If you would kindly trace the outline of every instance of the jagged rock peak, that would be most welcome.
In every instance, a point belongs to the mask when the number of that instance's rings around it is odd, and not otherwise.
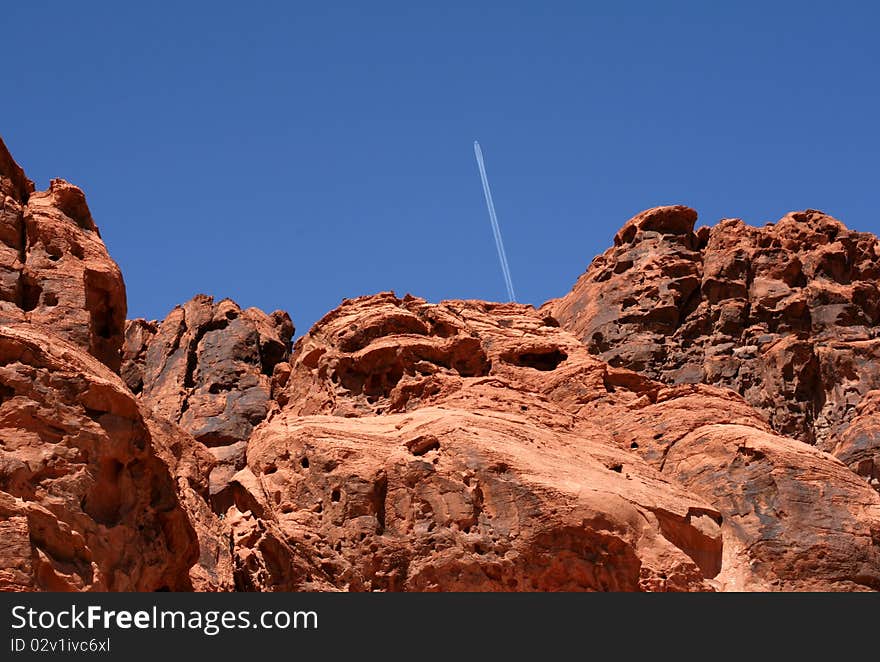
[[[110,257],[93,220],[83,193],[79,188],[60,179],[53,179],[47,191],[37,191],[0,141],[0,323],[27,322],[52,328],[53,332],[83,348],[114,370],[119,370],[127,304],[124,282],[118,266]]]

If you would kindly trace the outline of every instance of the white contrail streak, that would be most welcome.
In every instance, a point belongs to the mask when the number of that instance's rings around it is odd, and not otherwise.
[[[506,255],[489,185],[486,172],[482,151],[478,141],[474,141],[474,148],[475,154],[478,165],[487,206],[493,233],[508,295],[509,301],[514,302],[516,299]]]

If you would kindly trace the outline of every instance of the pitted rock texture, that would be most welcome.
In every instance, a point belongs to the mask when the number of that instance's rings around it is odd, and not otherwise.
[[[585,447],[572,432],[527,426],[516,417],[492,416],[460,409],[427,407],[412,413],[357,419],[323,416],[300,417],[281,414],[257,431],[248,448],[248,467],[256,478],[252,492],[243,488],[240,508],[277,523],[285,538],[312,549],[339,588],[350,590],[668,590],[707,590],[721,566],[721,515],[706,502],[670,484],[638,460],[613,447],[595,442]],[[272,582],[269,586],[295,590],[299,583]],[[619,473],[614,467],[626,465],[636,475]]]
[[[420,299],[383,294],[349,301],[323,319],[296,346],[287,382],[279,398],[286,406],[255,430],[247,446],[247,467],[234,477],[233,512],[249,513],[276,526],[294,549],[310,548],[324,574],[281,576],[273,568],[290,568],[289,550],[262,570],[264,587],[293,590],[310,581],[330,581],[343,590],[711,590],[722,560],[721,514],[706,501],[665,480],[638,457],[616,446],[608,434],[592,428],[588,439],[568,410],[547,399],[545,374],[576,353],[600,374],[604,370],[573,337],[549,326],[526,306],[460,302],[431,305]]]
[[[119,370],[126,312],[125,288],[119,268],[109,256],[80,189],[60,179],[53,179],[47,191],[37,192],[0,141],[0,323],[28,322],[51,329],[53,333],[83,348],[114,370]]]
[[[287,382],[277,396],[284,407],[256,429],[248,445],[247,466],[235,477],[231,512],[249,513],[278,527],[297,550],[311,546],[339,588],[351,590],[860,590],[880,587],[876,537],[880,531],[880,497],[832,456],[776,434],[744,400],[728,390],[702,385],[670,387],[595,359],[582,343],[528,306],[467,301],[432,303],[388,293],[348,301],[320,321],[295,347]],[[268,587],[296,589],[303,576],[281,578],[264,568]],[[752,445],[764,456],[751,470],[737,470]]]
[[[545,304],[544,310],[585,343],[592,353],[612,365],[630,368],[667,383],[706,383],[732,388],[763,414],[775,431],[831,451],[837,435],[848,425],[862,397],[880,387],[880,247],[874,234],[851,231],[833,217],[814,210],[792,213],[759,229],[734,218],[694,231],[696,212],[684,206],[649,209],[627,222],[614,239],[614,246],[596,259],[567,296]]]
[[[171,474],[155,452],[151,432],[137,402],[118,376],[79,348],[32,325],[0,325],[0,530],[4,534],[0,559],[0,590],[104,590],[123,591],[186,590],[192,588],[189,573],[199,554],[195,532],[179,502]]]

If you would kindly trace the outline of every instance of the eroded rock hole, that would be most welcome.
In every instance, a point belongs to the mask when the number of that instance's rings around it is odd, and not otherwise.
[[[430,330],[430,334],[437,337],[446,338],[452,337],[458,333],[458,330],[452,325],[446,322],[440,321],[434,321],[431,325]]]
[[[567,359],[567,354],[559,349],[552,350],[528,352],[513,356],[511,362],[516,365],[536,369],[542,371],[551,371],[556,369],[561,363]]]
[[[16,393],[14,388],[4,384],[0,384],[0,404],[14,397]]]
[[[106,340],[114,336],[117,315],[113,305],[113,298],[109,290],[110,285],[108,277],[96,272],[88,271],[85,274],[86,307],[90,315],[90,325],[92,333],[96,336]]]
[[[376,533],[380,535],[384,534],[386,523],[386,503],[388,484],[387,477],[384,473],[380,473],[376,478],[371,495],[372,499],[372,504],[375,514],[377,522]]]
[[[26,312],[33,311],[38,306],[42,292],[42,288],[31,275],[22,273],[19,280],[19,293],[20,307]]]
[[[364,386],[364,392],[367,396],[380,397],[387,397],[391,391],[402,378],[404,373],[403,368],[400,364],[394,364],[388,368],[385,372],[376,373],[369,375]]]
[[[97,522],[106,526],[112,526],[117,523],[121,504],[120,475],[124,465],[116,459],[109,458],[101,462],[95,483],[81,504],[82,510]]]

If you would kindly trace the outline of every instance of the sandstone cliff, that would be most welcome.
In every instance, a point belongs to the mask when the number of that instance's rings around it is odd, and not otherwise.
[[[196,534],[189,516],[180,505],[173,476],[158,455],[148,422],[149,415],[115,372],[119,365],[126,306],[121,274],[105,249],[79,189],[55,179],[47,192],[36,192],[0,142],[0,299],[0,528],[4,542],[0,556],[0,590],[183,590],[193,587],[188,573],[200,554]]]

